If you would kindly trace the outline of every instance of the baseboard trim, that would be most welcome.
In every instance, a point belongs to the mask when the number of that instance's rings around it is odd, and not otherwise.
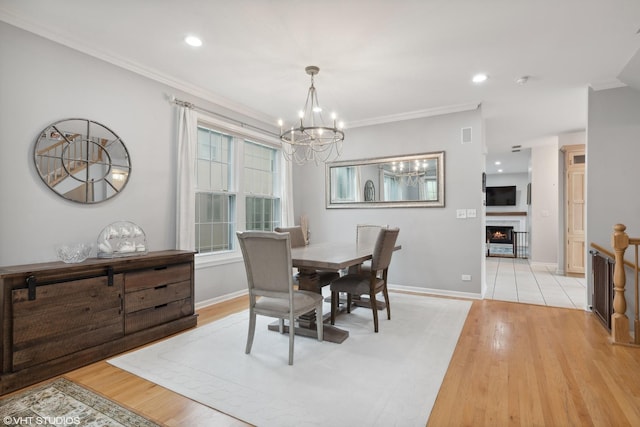
[[[195,303],[195,309],[197,310],[219,303],[233,299],[238,297],[243,296],[248,294],[248,290],[245,289],[228,294]]]
[[[427,288],[419,287],[388,284],[388,289],[393,290],[410,292],[427,295],[433,295],[438,296],[459,298],[470,299],[478,300],[483,299],[481,295],[482,294],[466,292],[454,291],[439,289]]]

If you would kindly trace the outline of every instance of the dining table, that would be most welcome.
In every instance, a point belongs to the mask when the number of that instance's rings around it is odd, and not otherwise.
[[[370,245],[364,245],[353,242],[319,242],[291,249],[292,266],[298,269],[298,289],[322,294],[322,285],[319,281],[318,270],[341,272],[350,267],[359,265],[364,261],[372,259],[374,246]],[[316,319],[315,310],[299,317],[295,332],[298,335],[317,338]],[[323,317],[323,340],[335,343],[342,343],[349,335],[348,331],[326,323],[329,319],[331,313],[326,313]],[[354,301],[354,305],[366,306],[370,307],[370,303],[367,298]],[[386,308],[385,302],[376,301],[378,309]],[[271,324],[268,329],[278,330],[278,324]],[[396,245],[395,250],[401,249],[401,245]]]

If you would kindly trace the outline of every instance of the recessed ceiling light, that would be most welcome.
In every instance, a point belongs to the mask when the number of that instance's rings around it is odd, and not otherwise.
[[[188,36],[185,38],[185,42],[189,45],[195,47],[199,47],[203,44],[201,39],[196,36]]]
[[[502,169],[498,169],[498,173],[502,173],[504,171]]]
[[[473,76],[472,81],[475,83],[481,83],[487,80],[488,78],[488,76],[486,74],[480,73]]]
[[[499,165],[502,163],[499,161],[495,161],[495,165]]]

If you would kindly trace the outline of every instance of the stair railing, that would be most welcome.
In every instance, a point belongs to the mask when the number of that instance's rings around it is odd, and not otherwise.
[[[614,232],[612,236],[612,244],[615,254],[615,261],[613,281],[614,285],[613,312],[611,320],[611,341],[615,344],[636,345],[640,346],[640,331],[639,302],[638,298],[639,292],[639,285],[638,248],[640,244],[640,238],[630,238],[625,231],[627,226],[617,223],[614,227]],[[633,245],[635,249],[635,261],[633,265],[635,279],[634,308],[635,315],[634,322],[634,336],[632,341],[629,328],[630,322],[626,315],[627,303],[625,296],[626,278],[624,254],[629,245]]]

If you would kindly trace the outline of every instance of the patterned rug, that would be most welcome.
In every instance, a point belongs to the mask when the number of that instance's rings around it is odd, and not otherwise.
[[[8,398],[0,400],[0,417],[4,426],[31,425],[53,426],[124,427],[158,427],[161,426],[127,409],[112,401],[78,385],[64,378],[60,378],[36,388],[30,389]]]

